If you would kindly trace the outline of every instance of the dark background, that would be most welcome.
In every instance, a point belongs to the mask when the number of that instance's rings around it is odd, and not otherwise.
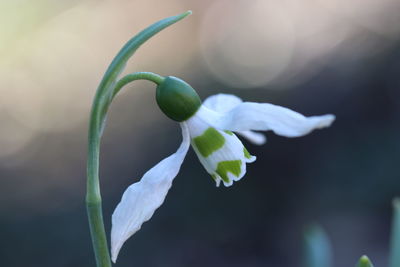
[[[303,229],[311,223],[318,223],[324,228],[332,242],[335,266],[353,266],[361,254],[368,254],[377,266],[386,266],[388,255],[392,199],[400,194],[399,155],[400,106],[399,99],[400,74],[399,5],[394,1],[387,0],[378,3],[356,1],[351,5],[326,1],[305,1],[301,9],[290,1],[277,8],[294,28],[287,37],[278,20],[263,21],[263,17],[275,12],[273,2],[214,1],[173,1],[167,2],[123,1],[117,3],[86,1],[55,4],[49,1],[4,2],[2,12],[7,15],[3,20],[1,55],[0,146],[0,266],[95,266],[84,204],[87,125],[91,99],[106,67],[123,43],[140,29],[157,20],[192,8],[193,15],[157,36],[142,48],[127,68],[127,72],[149,70],[164,75],[177,75],[192,85],[203,98],[219,92],[236,94],[247,101],[267,102],[287,107],[307,115],[336,114],[336,120],[332,126],[300,138],[288,139],[268,133],[268,144],[259,147],[243,142],[258,161],[249,165],[246,176],[230,188],[216,187],[191,149],[164,203],[153,216],[122,248],[117,266],[301,266]],[[111,214],[126,187],[159,161],[174,152],[181,141],[179,125],[166,118],[156,106],[153,86],[142,81],[128,86],[113,104],[102,143],[101,162],[101,181],[106,229],[109,235]],[[217,28],[223,32],[234,32],[234,39],[219,40],[227,47],[227,55],[208,39]],[[252,34],[252,28],[233,30],[228,25],[232,20],[241,25],[253,21],[267,31],[265,35]],[[229,45],[237,40],[248,40],[234,53],[239,55],[237,68],[232,67]],[[241,57],[250,58],[257,53],[268,60],[258,62],[259,66],[241,65]],[[291,39],[289,60],[275,52],[287,47]],[[259,71],[261,79],[245,80],[254,70]],[[337,30],[346,32],[336,40],[329,39]],[[217,13],[221,23],[208,24]],[[271,74],[270,70],[280,64],[279,72]],[[322,10],[332,17],[326,23]],[[251,46],[260,42],[266,47]],[[259,11],[253,14],[252,4]]]

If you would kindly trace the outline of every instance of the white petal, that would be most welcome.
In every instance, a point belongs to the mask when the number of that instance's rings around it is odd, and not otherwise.
[[[234,95],[230,94],[217,94],[207,97],[203,103],[203,107],[204,106],[212,110],[220,113],[224,113],[229,111],[236,107],[243,102],[240,98]],[[255,132],[249,130],[249,131],[236,132],[252,143],[256,145],[262,145],[266,143],[266,138],[264,134]]]
[[[237,106],[243,102],[240,98],[234,95],[230,94],[218,94],[210,96],[203,101],[203,105],[208,108],[215,111],[220,112],[225,112],[229,111]]]
[[[283,107],[266,103],[262,104],[258,103],[245,102],[225,113],[218,113],[203,107],[202,112],[208,123],[218,128],[234,131],[261,130],[271,130],[279,135],[289,137],[297,137],[305,135],[309,133],[313,130],[330,126],[336,117],[330,114],[328,115],[305,117],[299,113]]]
[[[124,193],[121,201],[116,208],[112,216],[111,245],[111,249],[112,261],[115,263],[119,252],[124,242],[138,230],[144,222],[150,219],[156,209],[162,204],[171,185],[173,180],[178,173],[190,145],[190,138],[188,128],[185,123],[181,123],[183,140],[177,152],[164,159],[148,171],[145,174],[140,181],[129,186]]]

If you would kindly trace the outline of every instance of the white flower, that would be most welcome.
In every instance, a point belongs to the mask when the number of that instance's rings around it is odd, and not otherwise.
[[[256,158],[250,155],[242,143],[232,131],[237,133],[255,144],[263,144],[266,140],[264,135],[253,131],[265,131],[270,130],[279,135],[289,137],[297,137],[309,134],[312,130],[330,126],[335,119],[334,115],[328,115],[307,117],[286,108],[270,104],[263,104],[247,102],[243,102],[236,96],[224,94],[218,94],[208,98],[195,114],[188,119],[180,123],[182,130],[183,141],[176,153],[164,159],[146,173],[139,182],[132,184],[124,193],[121,201],[116,208],[112,216],[111,248],[112,260],[115,262],[123,243],[138,230],[144,222],[150,219],[154,212],[163,202],[174,178],[178,173],[190,144],[208,173],[212,176],[218,186],[222,180],[224,186],[230,186],[233,182],[241,179],[246,174],[246,163],[254,162]]]

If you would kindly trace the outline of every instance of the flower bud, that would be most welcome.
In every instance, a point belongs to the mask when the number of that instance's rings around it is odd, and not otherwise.
[[[156,100],[158,105],[165,115],[174,120],[180,122],[184,121],[188,119],[197,112],[201,105],[201,101],[198,95],[194,89],[188,84],[182,80],[176,77],[168,76],[157,86],[156,95]]]

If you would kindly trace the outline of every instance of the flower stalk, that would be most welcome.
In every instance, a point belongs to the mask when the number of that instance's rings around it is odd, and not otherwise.
[[[135,80],[142,79],[151,81],[157,84],[162,81],[162,77],[156,74],[141,72],[130,74],[118,81],[118,76],[123,70],[128,60],[140,46],[157,33],[169,26],[181,20],[192,13],[188,11],[179,15],[170,17],[157,22],[145,29],[130,40],[126,44],[115,57],[106,72],[96,92],[91,111],[88,136],[87,184],[86,200],[86,204],[92,241],[97,267],[110,267],[111,263],[105,231],[102,212],[102,204],[99,177],[99,157],[101,137],[105,122],[105,117],[112,100],[122,87],[128,83]]]

